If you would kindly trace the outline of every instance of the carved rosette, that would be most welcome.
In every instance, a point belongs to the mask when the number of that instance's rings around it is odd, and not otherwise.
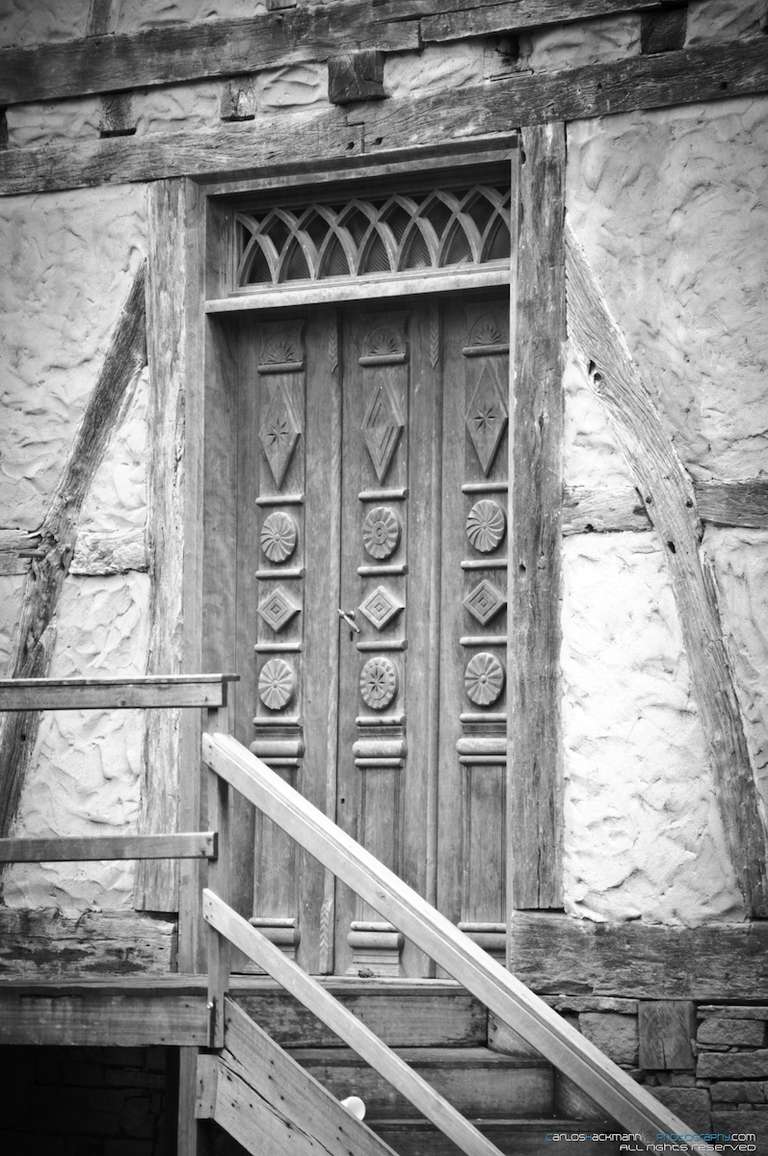
[[[384,559],[392,555],[400,541],[401,531],[400,522],[394,510],[388,506],[375,506],[370,509],[364,519],[362,529],[362,536],[364,548],[369,555],[376,559]]]
[[[490,652],[479,652],[472,657],[465,668],[464,682],[467,695],[474,704],[481,706],[487,706],[496,702],[500,696],[504,687],[505,677],[504,668],[498,659]]]
[[[290,558],[296,548],[297,538],[297,526],[295,520],[287,513],[280,511],[276,511],[269,514],[263,522],[260,538],[261,547],[264,554],[269,560],[275,563],[281,563]]]
[[[489,553],[496,549],[503,540],[506,529],[506,519],[503,509],[496,501],[489,499],[483,499],[476,502],[472,507],[467,517],[465,528],[467,537],[473,547],[483,553]]]
[[[259,675],[258,686],[259,697],[264,706],[271,711],[281,710],[290,703],[296,689],[296,675],[292,666],[284,658],[273,658],[266,662]]]
[[[368,660],[363,666],[360,677],[360,690],[363,701],[370,709],[378,711],[383,710],[393,701],[398,689],[398,677],[397,670],[393,662],[385,657],[377,656]]]

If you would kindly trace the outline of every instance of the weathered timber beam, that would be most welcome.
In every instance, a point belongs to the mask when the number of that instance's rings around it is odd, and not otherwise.
[[[347,51],[370,48],[385,51],[400,51],[419,48],[418,22],[388,22],[378,17],[370,0],[345,0],[310,10],[302,8],[248,18],[161,27],[129,34],[89,36],[83,39],[0,50],[0,105],[5,105],[145,87],[257,71],[305,61],[322,61],[338,52],[342,43]]]
[[[567,536],[583,533],[604,533],[630,531],[636,532],[651,529],[651,524],[644,507],[636,491],[628,489],[620,492],[595,491],[581,487],[567,486],[563,491],[562,532]]]
[[[532,76],[517,76],[451,93],[416,99],[401,98],[356,105],[347,114],[336,108],[318,116],[268,117],[206,132],[156,134],[99,140],[75,147],[70,143],[37,150],[11,149],[0,151],[0,195],[187,176],[202,178],[250,173],[268,166],[297,172],[319,165],[343,165],[363,153],[376,157],[392,151],[509,133],[516,126],[570,120],[768,92],[768,37],[753,41],[712,45]]]
[[[159,858],[216,858],[216,833],[203,832],[150,835],[125,835],[53,838],[18,838],[0,839],[0,862],[83,862],[99,860],[152,859]]]
[[[565,310],[563,231],[565,166],[565,128],[561,122],[523,129],[521,142],[520,215],[516,301],[513,293],[511,331],[515,336],[510,412],[509,603],[507,789],[507,845],[510,849],[508,891],[513,908],[551,908],[561,906],[561,813],[562,753],[560,709],[562,440],[564,408],[562,381]]]
[[[492,3],[478,8],[464,0],[440,0],[439,4],[433,6],[444,10],[434,14],[425,14],[420,25],[422,40],[427,43],[452,40],[501,32],[514,32],[525,29],[641,10],[652,10],[661,8],[661,0],[580,0],[579,4],[570,0],[509,0],[505,3]],[[404,9],[412,6],[405,3]]]
[[[594,276],[571,232],[567,230],[566,252],[569,330],[588,365],[590,382],[607,411],[623,451],[635,475],[648,514],[664,545],[694,690],[715,783],[719,807],[735,873],[748,911],[755,916],[768,917],[768,882],[766,878],[766,834],[761,817],[760,804],[723,635],[713,577],[700,552],[701,529],[693,487],[664,428],[654,402],[638,368],[629,354],[624,335],[610,314]]]
[[[634,921],[618,924],[601,924],[554,914],[514,912],[510,924],[510,965],[517,977],[540,994],[590,994],[651,999],[744,1000],[768,1000],[768,924],[761,922],[737,925],[710,924],[695,928],[653,926]]]
[[[699,515],[703,520],[717,525],[761,529],[768,529],[768,478],[755,478],[734,482],[707,481],[694,484]]]
[[[145,326],[145,264],[137,270],[95,386],[89,399],[58,486],[39,532],[38,552],[25,579],[21,615],[8,668],[11,678],[41,678],[47,673],[53,637],[53,623],[65,577],[69,571],[77,535],[77,526],[83,502],[135,381],[146,363]],[[5,716],[0,734],[0,836],[8,835],[21,792],[24,777],[35,743],[40,712],[32,711]]]

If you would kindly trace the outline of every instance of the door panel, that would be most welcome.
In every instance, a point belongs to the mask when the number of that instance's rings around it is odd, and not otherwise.
[[[239,726],[254,751],[422,894],[493,949],[504,919],[505,568],[507,423],[507,304],[497,301],[423,299],[354,311],[328,308],[282,319],[242,323],[238,412],[237,655],[248,722]],[[235,892],[242,911],[311,972],[429,975],[432,964],[371,909],[291,844],[272,824],[240,808]]]

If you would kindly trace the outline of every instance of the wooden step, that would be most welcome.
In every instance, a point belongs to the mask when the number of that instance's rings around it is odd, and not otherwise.
[[[523,1054],[502,1054],[483,1047],[462,1048],[399,1048],[397,1053],[464,1114],[481,1117],[545,1116],[554,1113],[554,1076],[552,1067],[539,1058]],[[339,1099],[355,1094],[363,1099],[369,1116],[376,1119],[409,1117],[416,1114],[410,1104],[349,1049],[291,1049],[289,1053]]]
[[[616,1136],[623,1131],[615,1124],[602,1121],[574,1121],[559,1119],[510,1118],[491,1120],[473,1119],[473,1123],[507,1156],[542,1156],[546,1153],[556,1156],[616,1156],[621,1152],[620,1141],[602,1139],[606,1134]],[[460,1150],[425,1121],[416,1119],[372,1119],[367,1122],[400,1156],[461,1156]]]

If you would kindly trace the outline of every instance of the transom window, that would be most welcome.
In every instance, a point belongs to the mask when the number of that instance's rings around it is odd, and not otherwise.
[[[510,255],[510,192],[508,187],[489,183],[460,187],[331,201],[237,213],[237,289],[292,283],[386,277],[414,271],[430,271],[508,263]]]

